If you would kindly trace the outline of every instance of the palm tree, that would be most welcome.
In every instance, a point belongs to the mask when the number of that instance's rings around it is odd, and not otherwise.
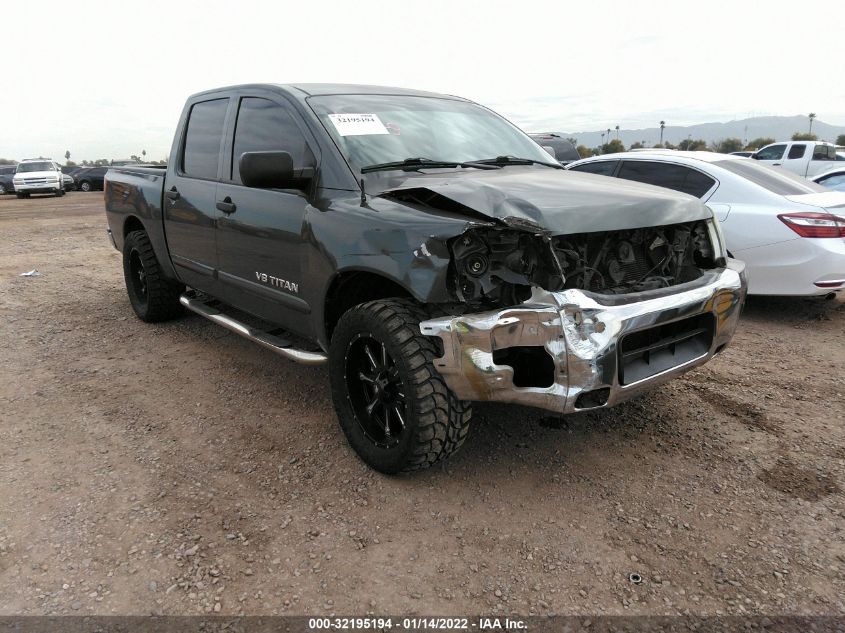
[[[145,161],[146,154],[146,150],[142,150],[142,156],[144,159]]]
[[[663,137],[665,125],[665,121],[661,119],[660,124],[660,143],[662,146],[663,142]]]
[[[812,128],[813,122],[816,117],[816,113],[815,113],[810,112],[808,116],[809,120],[809,131],[808,133],[812,134]]]
[[[602,134],[601,132],[601,144],[600,148],[603,150],[605,135],[604,131]],[[609,133],[609,130],[608,131]]]
[[[616,140],[620,139],[619,138],[619,133],[620,127],[618,124],[615,126],[616,134]]]

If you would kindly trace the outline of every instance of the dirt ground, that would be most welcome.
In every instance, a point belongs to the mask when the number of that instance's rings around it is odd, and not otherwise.
[[[71,193],[60,199],[0,200],[0,614],[393,614],[841,614],[845,609],[845,337],[845,303],[840,300],[750,299],[733,346],[706,366],[617,409],[559,419],[519,407],[477,405],[471,436],[457,456],[433,469],[397,479],[381,476],[361,464],[344,441],[331,407],[326,370],[294,365],[194,315],[153,327],[134,318],[123,287],[120,255],[107,242],[101,193]],[[19,277],[34,268],[40,277]]]

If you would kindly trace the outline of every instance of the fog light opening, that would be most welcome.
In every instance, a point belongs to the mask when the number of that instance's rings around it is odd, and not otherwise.
[[[575,409],[587,409],[601,407],[606,405],[609,397],[610,391],[608,387],[599,389],[583,392],[576,398],[575,405]]]
[[[525,388],[529,387],[542,388],[550,387],[554,384],[555,376],[555,364],[553,359],[543,346],[514,346],[493,351],[493,362],[498,365],[510,366],[513,370],[513,383],[515,387]]]

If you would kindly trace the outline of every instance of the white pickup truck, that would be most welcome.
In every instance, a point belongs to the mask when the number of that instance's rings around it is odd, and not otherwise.
[[[817,141],[791,141],[775,143],[765,146],[756,152],[752,157],[765,164],[782,167],[801,176],[811,178],[843,164],[843,158],[837,156],[836,146],[830,143]]]

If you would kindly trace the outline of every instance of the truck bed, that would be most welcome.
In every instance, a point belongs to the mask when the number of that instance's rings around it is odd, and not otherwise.
[[[147,167],[135,166],[123,166],[110,168],[105,177],[104,194],[109,233],[116,248],[122,250],[125,237],[130,231],[140,227],[133,226],[138,221],[133,218],[140,218],[157,253],[167,253],[164,234],[162,202],[166,175],[166,166]],[[167,268],[171,268],[169,261],[161,263]],[[132,216],[132,221],[126,222]]]

